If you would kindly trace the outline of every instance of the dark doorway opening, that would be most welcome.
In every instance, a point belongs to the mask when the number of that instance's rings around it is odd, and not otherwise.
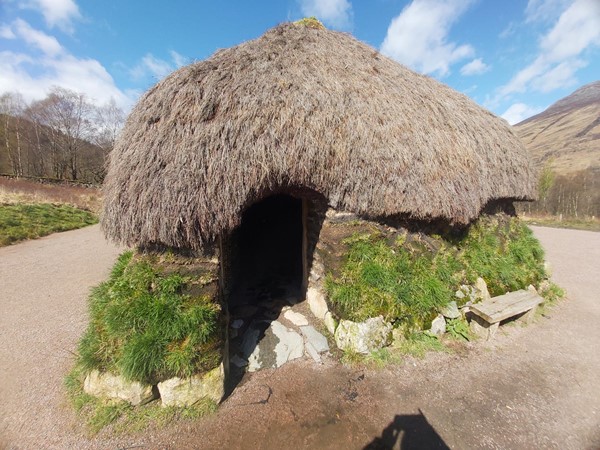
[[[275,195],[253,205],[244,212],[241,225],[235,231],[233,235],[232,273],[233,277],[232,295],[229,301],[230,313],[239,304],[258,304],[271,301],[299,299],[302,294],[303,278],[303,237],[302,200],[286,195]]]
[[[270,361],[268,355],[275,355],[270,347],[276,345],[268,331],[271,323],[279,317],[284,306],[294,305],[304,298],[306,274],[305,262],[306,258],[305,201],[289,195],[273,195],[249,207],[243,214],[241,224],[227,239],[226,246],[229,264],[225,278],[228,284],[226,291],[228,315],[229,366],[226,396],[241,382],[246,371],[252,371],[256,364],[266,367],[276,361]]]

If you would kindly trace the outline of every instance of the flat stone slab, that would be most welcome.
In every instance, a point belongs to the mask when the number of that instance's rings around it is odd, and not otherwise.
[[[305,349],[308,354],[317,364],[321,364],[322,363],[321,358],[319,352],[315,349],[313,345],[307,342],[306,344],[305,342]]]
[[[308,325],[308,321],[306,317],[302,314],[294,311],[292,310],[287,310],[284,314],[284,318],[291,322],[293,324],[300,327]]]
[[[289,329],[279,321],[272,321],[264,331],[264,334],[256,327],[265,326],[265,323],[252,324],[244,337],[244,341],[243,348],[246,352],[251,351],[247,358],[248,362],[248,371],[253,372],[261,369],[270,368],[276,368],[280,367],[288,361],[302,357],[304,353],[304,338],[298,333]]]
[[[302,357],[304,353],[304,341],[300,334],[290,330],[278,321],[274,321],[271,325],[271,329],[274,335],[279,338],[279,342],[275,347],[276,363],[276,367],[280,367],[288,361]]]
[[[318,354],[326,352],[330,350],[328,342],[325,336],[316,330],[313,326],[308,325],[306,326],[301,326],[300,329],[306,340],[307,347],[310,345]]]

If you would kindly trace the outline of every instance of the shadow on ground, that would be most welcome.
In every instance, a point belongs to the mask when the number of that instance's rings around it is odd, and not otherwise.
[[[417,449],[421,450],[428,449],[450,449],[435,430],[429,423],[420,409],[419,414],[413,415],[396,415],[393,420],[383,431],[381,435],[364,447],[364,450],[376,450],[391,449],[398,450]]]

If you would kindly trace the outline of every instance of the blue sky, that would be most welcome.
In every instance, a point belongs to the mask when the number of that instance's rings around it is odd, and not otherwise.
[[[0,0],[0,92],[20,91],[27,101],[43,98],[51,86],[56,85],[85,93],[99,103],[114,99],[128,111],[140,94],[177,67],[209,57],[213,52],[259,36],[278,23],[315,15],[330,28],[348,32],[394,59],[420,72],[433,77],[464,93],[513,124],[538,112],[582,85],[600,79],[600,0],[249,0],[211,2],[207,1],[109,0]]]

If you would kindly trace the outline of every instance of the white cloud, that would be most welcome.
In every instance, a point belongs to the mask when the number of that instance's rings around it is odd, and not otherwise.
[[[490,69],[489,65],[485,64],[481,58],[477,58],[466,64],[461,68],[460,73],[465,76],[478,75],[485,73]]]
[[[5,24],[0,27],[0,38],[7,39],[15,39],[16,37],[10,26]]]
[[[572,0],[529,0],[525,11],[526,21],[527,23],[534,22],[553,22],[559,17],[561,12],[565,10]]]
[[[29,54],[9,51],[0,51],[0,88],[3,92],[12,91],[19,91],[27,101],[37,100],[45,97],[49,89],[53,86],[58,86],[83,93],[99,103],[104,103],[113,98],[122,108],[129,109],[132,105],[134,100],[133,96],[120,90],[115,84],[113,78],[98,61],[90,58],[77,58],[62,47],[55,38],[32,28],[28,23],[19,19],[13,23],[12,29],[16,37],[41,50],[42,54],[38,56]]]
[[[597,0],[576,0],[560,17],[557,23],[547,35],[541,41],[541,48],[551,62],[555,62],[567,58],[578,55],[586,48],[591,45],[600,45],[600,2]]]
[[[515,34],[517,27],[516,23],[511,21],[504,29],[499,35],[499,38],[504,39],[505,39]]]
[[[56,55],[62,52],[62,47],[56,38],[36,29],[32,28],[28,23],[21,19],[16,19],[12,25],[12,32],[30,45],[40,50],[47,55]]]
[[[473,55],[475,50],[468,44],[461,45],[448,41],[448,35],[451,27],[469,7],[474,2],[471,0],[413,0],[400,14],[392,20],[381,48],[382,53],[423,73],[445,76],[449,73],[451,65]]]
[[[81,14],[77,5],[74,0],[28,0],[20,2],[21,7],[41,12],[43,15],[47,25],[51,28],[57,27],[66,32],[71,33],[73,29],[72,21],[81,18]]]
[[[575,73],[587,64],[582,55],[585,50],[595,47],[600,47],[600,3],[596,0],[575,0],[560,16],[550,30],[540,39],[539,52],[534,61],[514,75],[510,81],[499,89],[499,97],[503,97],[513,93],[521,93],[531,88],[538,91],[545,92],[560,88],[567,87],[576,83]]]
[[[177,68],[190,64],[189,58],[186,57],[173,50],[172,50],[168,53],[170,53],[171,57]]]
[[[302,13],[306,16],[314,16],[329,26],[340,29],[350,28],[352,20],[352,6],[349,0],[299,0]]]
[[[508,108],[501,116],[503,118],[510,124],[512,125],[520,122],[542,111],[544,109],[537,107],[531,107],[523,103],[515,103]]]
[[[137,65],[132,68],[129,72],[133,79],[138,80],[150,76],[156,79],[161,79],[176,69],[185,65],[189,64],[189,59],[175,51],[172,50],[169,52],[172,59],[171,62],[158,58],[150,53],[146,54]]]
[[[569,87],[575,85],[577,82],[575,75],[576,71],[588,65],[584,60],[577,59],[566,61],[561,63],[546,71],[532,80],[531,85],[532,88],[543,93],[550,92],[557,89]]]

